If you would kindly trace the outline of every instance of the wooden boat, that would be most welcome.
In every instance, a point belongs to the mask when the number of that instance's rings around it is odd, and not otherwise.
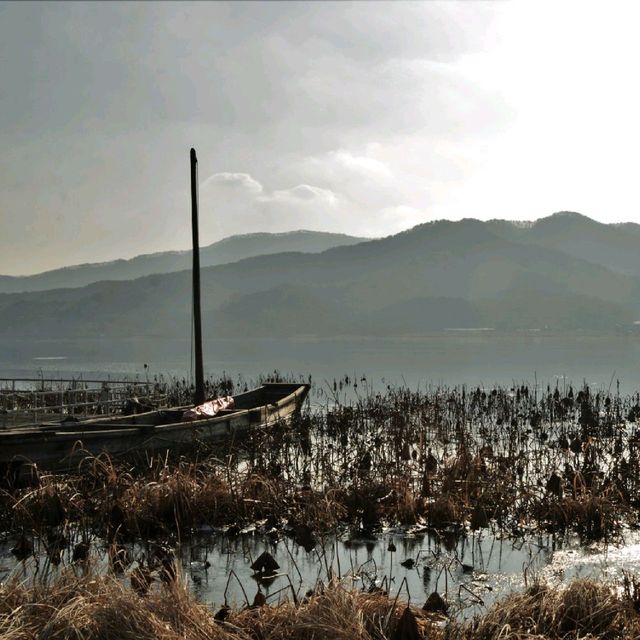
[[[15,428],[0,432],[0,471],[15,479],[30,462],[47,469],[71,468],[88,455],[124,455],[130,453],[163,452],[221,440],[234,440],[252,429],[267,426],[288,418],[300,408],[309,391],[309,385],[274,383],[234,396],[234,409],[222,410],[215,417],[185,421],[182,415],[194,405],[146,412],[135,415],[92,419],[76,422],[48,423]],[[198,223],[198,197],[197,160],[195,150],[190,149],[193,250],[193,303],[195,370],[195,406],[205,403],[200,303],[200,281]]]
[[[191,448],[199,444],[235,440],[252,430],[289,419],[300,408],[308,393],[309,384],[269,383],[250,391],[234,396],[234,408],[220,411],[218,415],[202,419],[183,421],[183,414],[193,405],[153,411],[127,416],[96,418],[78,422],[45,423],[35,426],[14,428],[0,433],[0,466],[15,476],[20,467],[33,463],[40,468],[51,469],[72,468],[89,455],[109,454],[117,456],[140,452],[156,453]]]

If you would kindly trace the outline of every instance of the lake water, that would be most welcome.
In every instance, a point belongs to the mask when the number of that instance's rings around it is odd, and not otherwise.
[[[446,332],[418,338],[318,338],[210,340],[205,343],[206,374],[217,375],[225,372],[232,377],[243,376],[248,380],[273,371],[313,378],[319,384],[347,374],[359,380],[364,375],[371,386],[380,387],[386,384],[406,384],[413,388],[441,384],[492,385],[536,380],[544,384],[587,383],[600,387],[615,389],[616,380],[620,379],[621,391],[628,393],[640,388],[640,339],[632,337],[498,335],[484,331],[472,332]],[[188,376],[191,368],[189,341],[136,338],[128,340],[42,340],[0,341],[0,377],[65,377],[82,375],[86,378],[165,376]]]

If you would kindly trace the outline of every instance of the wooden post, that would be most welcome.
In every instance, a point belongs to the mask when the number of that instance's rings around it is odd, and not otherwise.
[[[201,404],[205,401],[204,390],[203,357],[202,348],[201,313],[200,288],[199,234],[198,229],[198,176],[196,151],[192,148],[190,152],[191,180],[192,220],[193,256],[192,278],[193,282],[193,306],[195,361],[195,404]]]

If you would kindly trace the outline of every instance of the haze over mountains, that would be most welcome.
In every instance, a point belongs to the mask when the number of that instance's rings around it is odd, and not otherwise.
[[[497,331],[630,332],[640,315],[640,251],[633,251],[640,238],[640,226],[633,224],[605,225],[575,213],[559,213],[528,225],[503,221],[441,221],[424,224],[391,237],[361,242],[354,238],[306,237],[310,242],[343,244],[317,253],[301,252],[260,252],[273,244],[268,233],[255,242],[242,260],[202,268],[203,330],[205,338],[220,337],[318,335],[417,335],[445,329],[493,328]],[[155,274],[127,281],[101,281],[83,287],[0,295],[0,338],[119,338],[136,336],[178,338],[189,337],[191,318],[191,275],[189,270]],[[221,255],[239,256],[239,252],[224,254],[220,248],[207,259],[222,261]],[[177,264],[172,254],[158,258],[156,264]],[[189,254],[177,256],[188,262]]]
[[[40,291],[56,288],[79,287],[96,282],[107,280],[129,280],[153,274],[174,272],[191,268],[192,254],[190,250],[165,252],[141,255],[128,260],[119,260],[101,263],[75,265],[28,276],[0,276],[0,293],[10,293],[32,291]],[[332,247],[358,243],[366,239],[341,234],[305,231],[301,230],[287,233],[256,233],[229,237],[200,249],[201,266],[204,267],[233,262],[256,255],[263,255],[287,251],[320,252]]]

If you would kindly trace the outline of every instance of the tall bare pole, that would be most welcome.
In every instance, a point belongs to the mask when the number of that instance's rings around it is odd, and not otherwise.
[[[194,331],[195,363],[195,404],[201,404],[205,401],[204,385],[202,341],[201,318],[200,273],[199,246],[198,217],[198,176],[196,150],[192,148],[190,152],[191,182],[192,217],[193,259],[192,273],[193,289],[193,309]]]

